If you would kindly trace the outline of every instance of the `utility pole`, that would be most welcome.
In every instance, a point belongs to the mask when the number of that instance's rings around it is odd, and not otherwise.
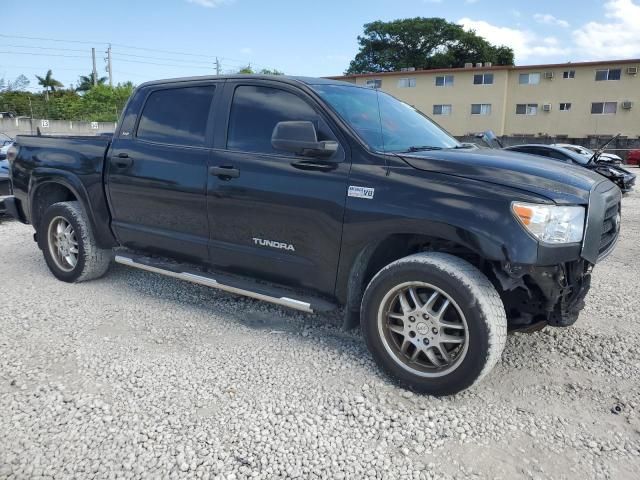
[[[112,64],[111,49],[111,45],[110,43],[106,52],[107,56],[106,61],[107,61],[107,65],[106,69],[108,73],[109,83],[110,86],[113,86],[112,75]]]
[[[216,71],[216,75],[219,76],[221,72],[220,62],[219,61],[217,56],[216,58],[215,65]]]
[[[92,48],[92,57],[93,71],[92,69],[93,85],[96,86],[97,84],[97,74],[96,59],[95,48]]]
[[[33,109],[31,100],[31,96],[29,96],[29,100],[30,116],[30,133],[33,134]]]

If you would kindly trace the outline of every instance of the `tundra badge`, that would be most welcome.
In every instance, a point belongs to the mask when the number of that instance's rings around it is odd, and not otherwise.
[[[295,252],[295,247],[291,244],[257,238],[254,237],[253,240],[255,245],[265,246],[278,249],[282,249]]]

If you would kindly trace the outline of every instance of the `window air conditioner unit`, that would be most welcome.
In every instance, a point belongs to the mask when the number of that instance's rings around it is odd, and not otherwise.
[[[627,70],[627,74],[632,75],[637,75],[638,71],[638,67],[633,66],[631,67],[627,67],[626,72]]]
[[[632,108],[633,104],[633,102],[629,101],[623,101],[622,104],[622,108],[627,110]]]
[[[552,108],[552,105],[548,103],[547,104],[543,104],[542,109],[545,112],[550,112]]]
[[[544,78],[547,79],[553,79],[554,77],[554,72],[552,71],[546,71],[548,72],[544,72]]]

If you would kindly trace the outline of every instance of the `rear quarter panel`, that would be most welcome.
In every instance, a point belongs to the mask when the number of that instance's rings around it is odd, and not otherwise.
[[[92,224],[98,243],[105,247],[115,245],[115,240],[110,229],[110,217],[104,192],[103,175],[105,152],[109,142],[109,137],[82,137],[18,136],[16,141],[18,148],[18,154],[12,165],[11,172],[14,189],[14,194],[21,204],[27,219],[32,224],[38,220],[32,210],[33,200],[39,188],[49,183],[58,183],[68,188],[82,204]]]

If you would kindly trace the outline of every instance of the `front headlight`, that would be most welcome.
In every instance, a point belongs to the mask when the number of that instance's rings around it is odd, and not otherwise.
[[[585,209],[581,206],[562,206],[512,202],[512,209],[513,213],[523,226],[540,241],[553,244],[574,243],[581,242],[583,237],[585,218]]]

